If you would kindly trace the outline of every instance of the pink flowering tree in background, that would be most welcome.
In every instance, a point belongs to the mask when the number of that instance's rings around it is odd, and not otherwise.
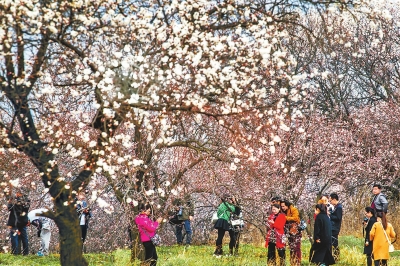
[[[338,32],[338,38],[330,35],[330,28],[340,31],[354,24],[346,10],[371,12],[363,1],[216,1],[173,1],[169,2],[135,1],[98,1],[17,1],[0,3],[0,64],[0,156],[23,158],[21,164],[30,171],[23,177],[6,165],[1,169],[3,192],[10,194],[11,185],[30,189],[37,188],[37,195],[49,195],[52,210],[46,214],[54,220],[59,231],[61,265],[88,265],[83,258],[77,217],[74,206],[77,193],[90,187],[89,201],[99,209],[97,214],[129,212],[121,226],[132,225],[132,213],[136,214],[138,202],[150,200],[156,207],[156,215],[164,215],[173,197],[196,193],[201,197],[229,192],[238,196],[261,229],[265,209],[257,208],[257,203],[266,203],[272,195],[289,193],[288,197],[298,203],[313,173],[336,182],[351,167],[340,156],[352,153],[343,143],[352,138],[353,131],[337,128],[341,122],[329,121],[321,126],[320,121],[324,121],[322,106],[332,102],[330,98],[321,99],[325,92],[334,91],[342,76],[354,72],[338,73],[333,72],[349,62],[342,59],[333,70],[333,51],[345,58],[348,46],[343,32]],[[318,12],[323,14],[308,24],[304,14]],[[327,16],[325,28],[318,32],[317,23],[323,16]],[[382,12],[370,16],[372,22],[382,14],[382,24],[389,18]],[[333,41],[329,44],[314,42],[326,37]],[[337,27],[333,24],[344,19],[348,24]],[[375,80],[379,80],[376,72],[368,72]],[[296,31],[296,25],[302,25],[303,31]],[[366,46],[370,39],[360,39]]]
[[[75,195],[98,178],[116,179],[119,171],[140,171],[133,177],[137,183],[136,192],[149,193],[147,173],[139,168],[147,168],[146,161],[140,158],[141,154],[122,154],[113,149],[119,142],[127,151],[135,145],[123,132],[124,126],[131,127],[141,126],[142,133],[150,142],[153,134],[157,137],[155,143],[167,145],[174,141],[173,131],[182,114],[191,113],[214,117],[221,127],[231,131],[236,130],[222,118],[275,106],[280,102],[279,82],[286,81],[291,62],[280,42],[285,33],[279,21],[291,19],[291,5],[272,2],[270,6],[248,3],[223,2],[217,3],[186,1],[146,5],[146,1],[119,3],[119,1],[72,2],[1,2],[1,81],[2,103],[0,128],[2,148],[24,153],[39,172],[35,180],[41,180],[53,201],[53,210],[46,213],[58,226],[60,237],[60,260],[62,265],[87,265],[82,256],[82,247],[74,205]],[[261,68],[280,76],[269,89],[258,86],[264,78]],[[71,165],[62,169],[71,171],[61,172],[61,158],[68,155]],[[285,9],[280,13],[271,13],[278,4]],[[110,207],[104,200],[96,199],[102,207]],[[66,129],[66,121],[77,126]],[[159,128],[159,134],[153,133],[153,127]]]

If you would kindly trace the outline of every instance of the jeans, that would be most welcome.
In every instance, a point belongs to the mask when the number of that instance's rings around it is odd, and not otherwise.
[[[20,253],[19,250],[19,240],[21,240],[23,249],[22,250],[23,255],[27,255],[29,254],[28,237],[27,231],[27,227],[18,228],[14,227],[10,229],[11,249],[11,254],[12,254],[16,255]]]
[[[336,248],[338,247],[338,238],[339,232],[337,231],[332,231],[332,246]]]
[[[182,244],[183,238],[182,234],[183,226],[185,227],[186,235],[186,244],[189,245],[191,244],[192,232],[190,220],[185,220],[182,224],[178,225],[176,225],[176,234],[177,242],[178,244]]]

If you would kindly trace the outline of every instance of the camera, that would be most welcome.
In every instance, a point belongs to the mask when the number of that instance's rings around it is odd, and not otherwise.
[[[364,216],[363,223],[367,223],[369,220],[366,216],[365,218]]]
[[[15,200],[15,204],[18,205],[24,205],[25,203],[25,199],[22,197],[16,197]]]
[[[17,196],[19,197],[15,197],[13,203],[14,204],[18,206],[25,207],[23,208],[29,207],[30,203],[30,200],[25,197],[27,196]]]
[[[180,206],[178,211],[177,214],[178,216],[182,216],[183,212],[183,207]]]
[[[332,213],[334,210],[334,205],[328,203],[326,206],[327,206],[327,210],[329,214],[333,214]]]

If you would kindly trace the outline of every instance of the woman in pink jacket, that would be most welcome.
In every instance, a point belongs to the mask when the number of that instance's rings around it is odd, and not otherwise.
[[[140,214],[135,218],[135,222],[138,228],[141,241],[144,247],[145,251],[145,261],[150,263],[150,266],[156,266],[158,257],[156,252],[156,248],[152,242],[150,238],[154,236],[158,227],[162,220],[161,216],[156,221],[152,221],[149,217],[151,213],[151,205],[147,204],[142,204],[139,206]]]

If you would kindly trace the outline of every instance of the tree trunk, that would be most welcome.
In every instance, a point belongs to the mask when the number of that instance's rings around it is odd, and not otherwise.
[[[139,259],[140,261],[144,261],[145,259],[145,255],[144,248],[140,240],[139,232],[136,226],[137,225],[134,225],[130,227],[132,228],[130,232],[132,241],[131,252],[131,261],[132,263],[135,259]]]
[[[59,229],[60,239],[60,261],[61,265],[70,266],[72,265],[77,266],[87,266],[88,262],[83,258],[83,244],[81,240],[81,230],[79,225],[78,216],[73,206],[61,206],[63,210],[58,212],[60,214],[56,217],[55,221]]]

